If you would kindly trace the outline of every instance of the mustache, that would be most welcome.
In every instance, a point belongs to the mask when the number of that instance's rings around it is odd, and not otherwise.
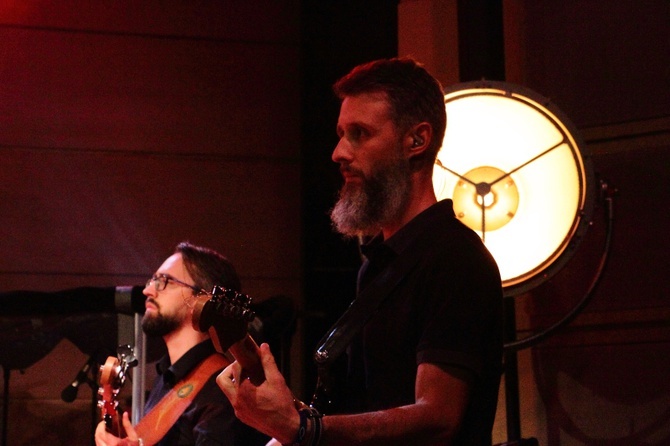
[[[159,304],[154,298],[149,297],[146,299],[146,303],[150,303],[154,305],[158,309],[160,309],[160,305]]]
[[[348,173],[364,177],[363,171],[361,169],[355,168],[347,164],[342,164],[339,169],[342,174],[347,173]]]

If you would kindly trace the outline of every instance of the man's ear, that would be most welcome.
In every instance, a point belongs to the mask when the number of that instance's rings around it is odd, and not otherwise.
[[[432,128],[430,124],[426,122],[423,122],[412,127],[408,133],[406,139],[406,146],[409,158],[413,158],[418,156],[424,152],[429,145],[432,137]]]

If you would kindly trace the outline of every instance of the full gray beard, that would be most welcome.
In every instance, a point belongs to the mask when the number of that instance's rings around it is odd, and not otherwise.
[[[362,184],[345,184],[340,191],[338,200],[331,212],[330,217],[335,230],[347,237],[370,236],[379,232],[384,225],[393,221],[401,215],[408,203],[411,191],[409,164],[403,158],[396,158],[386,165],[379,167],[373,171],[370,177],[363,178]]]

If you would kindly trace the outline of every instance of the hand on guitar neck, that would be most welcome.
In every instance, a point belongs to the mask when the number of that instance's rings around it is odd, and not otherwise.
[[[202,332],[208,332],[216,348],[220,353],[232,355],[237,362],[228,366],[217,378],[217,384],[226,395],[237,412],[237,402],[244,404],[242,400],[237,400],[236,395],[243,387],[254,387],[259,392],[263,392],[271,396],[266,399],[271,403],[259,411],[257,406],[243,409],[251,415],[237,417],[244,423],[274,438],[268,445],[280,445],[278,438],[286,439],[286,443],[293,439],[294,431],[298,429],[300,416],[298,411],[309,407],[296,398],[286,384],[278,369],[267,344],[263,344],[262,351],[247,331],[248,324],[255,317],[250,307],[251,299],[245,295],[215,286],[211,295],[204,295],[199,297],[194,307],[192,322],[194,328]],[[267,382],[261,358],[265,360],[269,378]],[[241,381],[247,378],[253,386]]]
[[[242,376],[250,379],[253,384],[258,386],[265,381],[265,377],[262,365],[260,361],[260,351],[258,345],[248,333],[247,329],[248,323],[254,319],[255,315],[250,306],[252,300],[249,296],[227,289],[216,286],[210,295],[203,295],[198,298],[194,307],[192,322],[194,328],[202,332],[208,332],[218,352],[224,354],[230,354],[242,366]],[[315,396],[310,406],[294,398],[295,404],[297,410],[311,406],[323,411],[330,406],[326,403],[331,400],[328,389],[323,382],[317,392],[321,395],[319,402]],[[317,401],[320,405],[316,405]]]
[[[249,334],[247,328],[249,323],[254,319],[255,315],[250,307],[251,301],[250,297],[232,290],[215,286],[211,294],[199,296],[193,309],[192,322],[194,328],[202,332],[208,332],[217,351],[222,354],[230,354],[242,366],[244,373],[254,384],[259,385],[266,379],[260,361],[259,347]]]

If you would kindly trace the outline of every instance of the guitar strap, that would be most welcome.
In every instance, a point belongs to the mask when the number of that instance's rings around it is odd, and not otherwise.
[[[334,362],[341,356],[364,326],[395,288],[418,263],[428,243],[424,242],[415,244],[394,258],[389,265],[385,268],[362,290],[358,294],[345,312],[335,323],[319,343],[314,355],[314,360],[317,366],[317,378],[316,388],[310,405],[321,411],[326,411],[333,406],[333,394],[337,393],[335,389],[331,369]]]
[[[216,353],[211,355],[203,361],[173,387],[138,423],[135,427],[138,437],[142,438],[144,446],[154,445],[160,441],[194,399],[211,376],[231,363],[222,355]]]

